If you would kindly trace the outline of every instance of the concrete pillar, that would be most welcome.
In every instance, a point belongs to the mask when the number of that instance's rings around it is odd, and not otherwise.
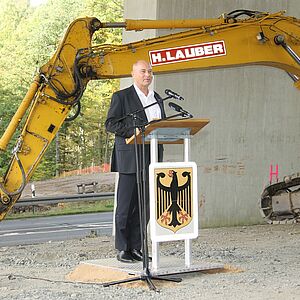
[[[250,66],[244,67],[160,75],[156,75],[154,84],[155,90],[163,95],[166,87],[176,91],[186,99],[184,103],[180,103],[186,110],[191,111],[196,118],[209,118],[212,122],[192,140],[191,157],[198,164],[200,217],[201,226],[220,226],[263,223],[259,210],[259,201],[262,190],[269,180],[270,165],[279,165],[279,177],[300,171],[300,157],[299,153],[300,143],[300,121],[299,114],[300,110],[299,91],[294,88],[291,80],[284,71],[275,68]],[[210,0],[178,0],[136,1],[126,0],[125,5],[125,18],[147,18],[166,19],[197,18],[214,18],[225,12],[241,8],[261,11],[276,12],[282,10],[287,10],[287,15],[300,17],[300,6],[297,0],[287,1],[269,0],[261,1],[231,0],[224,1]],[[181,149],[172,146],[172,152],[167,146],[165,159],[169,161],[176,161],[182,157]],[[169,30],[161,30],[151,32],[157,35],[168,34]],[[138,33],[138,39],[142,38],[141,33],[149,34],[144,31]],[[134,38],[134,33],[130,33],[130,40]],[[126,40],[129,35],[123,33]]]

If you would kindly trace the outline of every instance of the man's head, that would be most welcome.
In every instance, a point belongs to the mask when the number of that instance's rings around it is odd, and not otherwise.
[[[152,69],[149,63],[143,60],[140,60],[133,64],[132,73],[131,73],[135,84],[137,85],[140,90],[148,90],[149,85],[152,83],[153,76],[152,71]]]

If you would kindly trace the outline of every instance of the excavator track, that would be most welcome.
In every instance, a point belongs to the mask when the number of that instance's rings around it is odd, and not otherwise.
[[[269,223],[296,223],[300,222],[300,173],[299,173],[288,176],[285,176],[282,181],[270,185],[265,188],[261,196],[260,205],[260,209],[263,216]]]

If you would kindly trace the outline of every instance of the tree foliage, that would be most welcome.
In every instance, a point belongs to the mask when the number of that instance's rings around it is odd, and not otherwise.
[[[2,135],[17,108],[27,91],[36,71],[50,59],[55,51],[68,26],[74,19],[87,16],[96,17],[103,22],[121,21],[123,14],[123,0],[101,0],[97,1],[91,0],[48,0],[42,5],[35,7],[31,7],[28,0],[1,0],[0,5],[0,135]],[[92,164],[98,165],[104,162],[106,134],[104,128],[104,122],[112,93],[119,88],[119,80],[102,80],[89,83],[81,101],[82,105],[81,115],[74,121],[63,125],[58,135],[59,155],[59,162],[56,161],[56,143],[52,143],[35,173],[35,179],[48,178],[55,175],[58,167],[59,172],[90,166]],[[95,33],[93,43],[95,44],[108,43],[121,44],[121,30],[105,30]],[[9,152],[1,153],[0,160],[0,170],[2,174],[9,164]],[[14,146],[12,140],[9,150]]]

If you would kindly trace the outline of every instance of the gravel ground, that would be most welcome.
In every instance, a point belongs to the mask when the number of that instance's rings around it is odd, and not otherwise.
[[[193,241],[192,246],[194,259],[201,262],[220,263],[243,271],[210,274],[198,272],[182,275],[183,281],[180,283],[164,284],[154,281],[155,286],[160,287],[160,292],[149,291],[145,282],[140,282],[139,287],[125,287],[121,285],[104,287],[100,284],[68,282],[64,277],[78,266],[81,261],[111,257],[115,256],[112,237],[107,236],[89,237],[82,239],[59,242],[50,242],[42,244],[0,248],[0,299],[57,299],[82,299],[86,300],[103,299],[228,299],[300,299],[300,224],[289,224],[285,225],[265,225],[241,227],[202,229],[199,238]],[[161,255],[171,255],[184,259],[184,242],[161,243]]]

